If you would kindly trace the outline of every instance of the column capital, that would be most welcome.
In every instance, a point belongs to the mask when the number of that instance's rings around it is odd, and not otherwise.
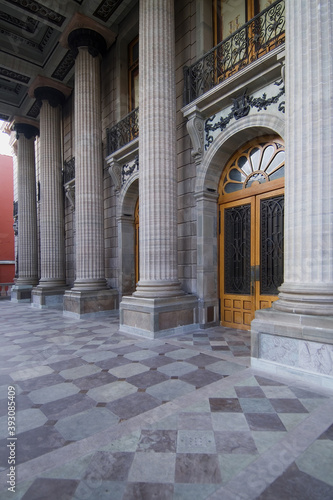
[[[60,104],[62,105],[72,92],[71,88],[61,83],[46,77],[38,75],[33,82],[29,89],[29,96],[36,98],[40,107],[43,100],[47,100],[52,107],[56,107]]]
[[[39,124],[36,122],[24,118],[18,117],[14,117],[14,119],[11,126],[11,130],[15,131],[16,133],[16,139],[19,139],[19,134],[23,134],[24,135],[26,139],[30,139],[39,135]]]
[[[79,47],[88,47],[89,53],[94,57],[105,52],[116,39],[116,34],[104,26],[80,13],[75,13],[59,40],[61,45],[66,48],[70,48],[72,51],[75,58],[77,56]]]
[[[74,58],[76,58],[78,54],[78,49],[81,47],[87,47],[90,55],[94,57],[105,54],[107,50],[107,45],[104,37],[97,32],[87,28],[78,28],[70,33],[68,37],[68,43]]]

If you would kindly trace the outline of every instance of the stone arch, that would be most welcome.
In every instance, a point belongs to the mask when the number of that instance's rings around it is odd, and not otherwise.
[[[284,136],[284,120],[268,113],[263,113],[259,115],[251,115],[235,122],[217,136],[204,155],[201,163],[197,167],[197,176],[195,190],[197,217],[197,257],[199,265],[197,267],[197,290],[199,305],[199,318],[201,326],[209,326],[217,323],[219,318],[218,289],[218,236],[217,232],[218,222],[218,208],[217,204],[218,192],[218,184],[224,168],[232,154],[243,144],[254,138],[271,134],[278,134],[283,140]]]
[[[209,190],[211,193],[217,188],[222,172],[221,166],[225,166],[231,155],[243,144],[257,137],[270,134],[277,134],[283,139],[285,134],[284,129],[284,120],[277,116],[267,113],[261,113],[263,114],[251,115],[235,122],[217,136],[213,143],[209,147],[208,151],[203,155],[203,160],[198,168],[195,192],[198,193]]]

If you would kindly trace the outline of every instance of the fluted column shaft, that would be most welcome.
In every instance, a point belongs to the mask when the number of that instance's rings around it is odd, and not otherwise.
[[[76,221],[76,279],[73,290],[92,290],[106,287],[104,256],[104,227],[103,204],[103,178],[100,94],[100,59],[99,55],[92,56],[86,47],[79,47],[75,64],[75,154],[76,162],[75,185]]]
[[[39,287],[52,287],[65,285],[65,258],[64,235],[64,217],[62,175],[61,148],[61,107],[58,105],[51,105],[47,99],[42,99],[42,104],[40,112],[40,182],[41,190],[40,213],[41,271],[41,278],[39,283]]]
[[[177,254],[176,159],[175,110],[176,106],[175,89],[175,44],[174,21],[174,0],[141,0],[140,4],[139,53],[140,68],[139,79],[139,128],[140,132],[139,145],[140,162],[139,181],[140,211],[140,279],[135,296],[146,297],[158,297],[180,295],[181,291],[177,271]]]
[[[18,142],[18,170],[17,175],[18,197],[18,218],[19,222],[18,239],[18,277],[16,281],[16,285],[36,285],[38,282],[38,249],[37,228],[36,185],[35,160],[34,145],[35,135],[26,137],[24,133],[17,132]]]
[[[301,313],[333,315],[333,199],[332,195],[333,177],[333,102],[332,97],[333,65],[332,53],[333,39],[333,5],[331,0],[287,0],[286,27],[286,93],[287,97],[286,118],[286,170],[285,267],[285,276],[278,301],[272,306],[277,309]]]

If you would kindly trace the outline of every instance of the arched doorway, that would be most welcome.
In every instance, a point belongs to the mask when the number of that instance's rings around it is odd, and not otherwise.
[[[253,140],[244,145],[231,157],[224,170],[219,183],[219,285],[221,324],[228,327],[249,330],[255,310],[269,307],[277,299],[278,287],[283,283],[283,247],[284,181],[284,144],[281,138],[268,136]]]

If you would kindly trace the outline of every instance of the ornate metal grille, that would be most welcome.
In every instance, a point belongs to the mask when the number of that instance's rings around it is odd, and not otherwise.
[[[224,210],[224,238],[225,242],[224,257],[224,268],[225,272],[224,279],[224,285],[225,293],[234,294],[250,294],[251,290],[251,205],[247,204],[241,206],[228,208]]]
[[[285,42],[285,5],[284,0],[278,0],[245,24],[239,29],[216,46],[191,66],[184,68],[184,104],[187,104],[205,93],[219,83],[268,52]]]
[[[260,223],[260,230],[261,240],[260,244],[261,252],[260,293],[263,295],[278,295],[278,287],[283,283],[283,245],[284,223],[284,196],[282,195],[268,199],[261,200],[260,211],[261,222]]]
[[[111,129],[107,129],[107,155],[111,154],[123,146],[127,144],[139,135],[138,107],[136,108],[113,127]]]
[[[73,157],[68,160],[64,162],[63,177],[63,183],[66,184],[66,183],[71,181],[71,180],[75,179],[75,157]]]

